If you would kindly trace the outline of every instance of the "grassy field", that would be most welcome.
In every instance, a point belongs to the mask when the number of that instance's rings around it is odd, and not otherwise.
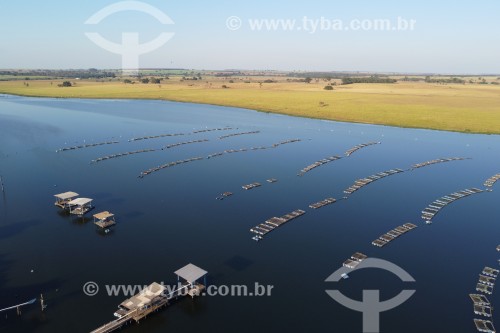
[[[75,98],[101,98],[158,99],[239,107],[263,111],[305,117],[352,122],[475,133],[500,134],[500,86],[475,84],[459,85],[443,85],[420,82],[401,82],[394,84],[360,84],[341,86],[335,86],[333,91],[324,91],[325,81],[314,81],[309,84],[301,82],[287,82],[286,78],[275,78],[279,82],[258,84],[265,78],[233,78],[229,79],[213,77],[196,81],[182,81],[179,77],[162,81],[161,85],[155,84],[127,84],[117,81],[100,82],[80,80],[72,87],[57,87],[62,81],[28,81],[29,87],[23,81],[10,81],[0,82],[0,93],[33,96]],[[221,88],[224,84],[229,88]]]

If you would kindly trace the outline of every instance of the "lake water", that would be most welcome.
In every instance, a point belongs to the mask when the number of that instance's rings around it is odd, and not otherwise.
[[[43,315],[37,305],[22,308],[22,316],[17,316],[15,310],[0,314],[0,332],[87,332],[113,319],[113,313],[126,296],[108,297],[104,285],[176,282],[174,271],[191,262],[208,271],[211,285],[274,285],[271,297],[203,297],[183,300],[137,325],[127,328],[126,332],[362,332],[362,315],[334,302],[324,291],[337,288],[350,297],[361,300],[362,289],[381,289],[382,299],[390,299],[403,289],[416,289],[416,294],[407,303],[381,315],[381,332],[475,332],[473,308],[467,294],[474,292],[478,277],[484,266],[498,267],[496,246],[500,244],[500,189],[468,197],[445,208],[428,227],[419,216],[425,206],[441,196],[470,187],[482,188],[485,180],[500,171],[500,137],[340,123],[275,115],[233,108],[155,101],[37,99],[0,95],[0,171],[6,188],[0,201],[0,309],[43,295],[48,306]],[[95,213],[106,209],[116,214],[118,224],[110,234],[102,235],[92,222],[66,215],[53,205],[55,194],[71,190],[94,199]],[[390,273],[379,270],[362,270],[339,284],[323,282],[356,251],[393,262],[410,273],[417,283],[406,284]],[[443,157],[467,157],[471,160],[444,163],[388,177],[367,186],[347,199],[318,210],[308,209],[308,205],[328,197],[343,198],[343,190],[360,178],[394,168],[407,169],[413,164]],[[272,149],[227,154],[162,170],[140,179],[141,171],[172,161],[211,154],[222,150],[266,146],[296,137],[302,140]],[[299,208],[308,213],[271,233],[261,242],[252,241],[249,229],[273,216],[280,216]],[[382,142],[298,177],[299,170],[315,161],[344,152],[355,145],[372,141]],[[157,149],[176,142],[206,139],[210,141],[90,164],[91,160],[107,155],[149,148]],[[407,222],[418,224],[418,228],[381,249],[370,244],[380,235]],[[228,126],[235,129],[129,142],[130,138],[168,133],[185,133]],[[56,153],[59,148],[111,140],[121,141],[117,144]],[[92,298],[84,294],[81,287],[90,280],[100,284],[101,292]],[[260,130],[257,134],[218,139],[221,135]],[[258,181],[264,186],[244,192],[240,186]],[[221,202],[215,198],[225,190],[235,194]],[[500,306],[498,291],[489,300]],[[265,183],[268,178],[279,179],[276,184]]]

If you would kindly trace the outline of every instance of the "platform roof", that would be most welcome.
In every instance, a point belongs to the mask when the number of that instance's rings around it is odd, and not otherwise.
[[[94,215],[93,215],[96,219],[103,220],[114,216],[115,215],[107,211],[103,211],[105,212],[98,213]]]
[[[70,205],[75,205],[82,206],[87,204],[93,201],[93,199],[87,198],[78,198],[73,200],[67,203]]]
[[[176,271],[175,274],[187,281],[188,283],[192,283],[204,276],[208,273],[208,272],[190,263],[184,267]]]
[[[125,307],[131,310],[142,307],[150,303],[157,297],[164,293],[166,288],[158,283],[154,282],[154,283],[150,285],[144,289],[138,294],[128,299],[122,303],[121,302],[121,306]]]
[[[54,195],[57,198],[63,200],[65,200],[76,197],[79,195],[78,193],[69,191],[69,192],[62,193]]]

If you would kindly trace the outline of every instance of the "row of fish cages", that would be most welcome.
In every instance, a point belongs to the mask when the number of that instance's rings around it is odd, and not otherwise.
[[[174,137],[187,135],[184,133],[167,133],[169,134],[164,134],[148,136],[138,137],[129,139],[128,142],[142,141],[145,140],[156,139],[168,137]]]
[[[252,183],[247,185],[243,185],[242,188],[245,190],[249,190],[257,188],[262,186],[261,183],[255,182],[256,183]]]
[[[245,135],[258,134],[261,132],[259,131],[251,131],[249,132],[244,132],[236,133],[220,136],[219,139],[221,140],[232,137]]]
[[[141,141],[146,140],[163,138],[168,137],[173,137],[189,135],[209,132],[220,131],[232,130],[235,128],[229,127],[223,127],[225,128],[220,128],[208,129],[198,130],[188,133],[170,133],[155,135],[139,137],[132,138],[128,140],[128,142]]]
[[[374,175],[364,178],[356,180],[353,185],[352,185],[344,191],[344,193],[349,195],[357,191],[367,185],[383,178],[400,173],[404,172],[404,170],[400,169],[392,169],[387,171],[378,173]]]
[[[94,147],[108,145],[117,144],[120,142],[118,141],[105,141],[107,142],[102,142],[96,143],[86,144],[69,147],[61,148],[56,150],[56,153],[74,150],[78,150],[81,149]]]
[[[328,163],[341,159],[341,157],[339,156],[331,156],[315,162],[313,164],[309,165],[301,170],[300,171],[297,175],[300,176],[302,176],[307,173],[311,171],[316,168]]]
[[[368,256],[362,253],[358,252],[356,252],[348,259],[343,263],[343,267],[345,267],[351,269],[356,269],[362,261],[368,258]]]
[[[372,242],[372,245],[376,246],[381,248],[388,244],[397,238],[417,228],[417,225],[416,225],[412,223],[407,223],[403,225],[391,230],[377,239]]]
[[[220,128],[206,129],[198,130],[191,132],[194,134],[205,133],[209,132],[222,131],[235,130],[238,128],[228,127],[222,127],[224,128]]]
[[[120,153],[109,155],[102,157],[100,157],[91,161],[91,164],[122,157],[127,156],[144,153],[154,152],[157,150],[155,149],[141,149],[143,150],[132,151],[128,152]]]
[[[485,267],[480,275],[476,286],[476,290],[480,294],[468,294],[473,303],[473,310],[475,315],[486,317],[481,319],[475,318],[474,322],[476,329],[480,332],[496,333],[496,330],[492,321],[494,307],[489,300],[486,295],[492,295],[496,280],[500,272],[496,269],[489,267]]]
[[[450,194],[442,197],[436,200],[427,206],[422,212],[422,219],[425,220],[426,224],[431,224],[433,219],[435,215],[439,213],[441,209],[457,200],[476,194],[484,192],[483,190],[476,188],[471,188]]]
[[[265,235],[266,235],[275,229],[305,214],[305,211],[299,209],[285,215],[281,217],[274,217],[265,221],[265,222],[258,225],[249,230],[256,235],[252,237],[253,240],[258,241],[262,240]]]
[[[496,174],[485,181],[484,186],[489,187],[493,187],[498,180],[500,180],[500,174]]]
[[[411,168],[412,169],[416,169],[421,168],[432,165],[437,164],[449,162],[454,161],[460,161],[469,159],[471,158],[454,157],[452,158],[441,158],[416,164],[412,165]]]
[[[249,190],[257,188],[262,186],[262,184],[258,182],[255,182],[250,184],[242,186],[242,189],[247,190]],[[231,192],[224,192],[215,198],[218,200],[223,200],[228,197],[233,195],[233,193]],[[266,180],[267,183],[274,183],[278,182],[278,180],[274,178],[271,178]]]
[[[199,143],[207,142],[210,140],[206,139],[202,139],[198,140],[194,140],[182,142],[174,143],[167,145],[161,148],[161,150],[164,150],[180,146],[192,144]]]
[[[354,147],[346,151],[345,154],[348,158],[350,156],[354,153],[361,149],[369,146],[381,144],[381,142],[368,142],[370,143],[365,143],[357,145]]]
[[[300,140],[302,139],[292,139],[284,141],[277,143],[276,143],[270,146],[261,146],[246,148],[235,149],[231,149],[225,150],[222,152],[213,153],[207,156],[207,160],[208,159],[214,158],[222,156],[226,154],[230,154],[244,152],[250,151],[261,150],[273,149],[278,147],[282,145],[293,143],[302,141]]]
[[[327,198],[323,200],[313,204],[309,205],[309,208],[315,209],[319,209],[326,206],[330,205],[337,202],[338,201],[334,198]]]
[[[183,164],[189,163],[195,161],[203,160],[205,158],[201,157],[194,157],[192,158],[186,159],[168,163],[141,172],[141,174],[137,177],[142,178],[143,178],[155,172],[178,165]]]

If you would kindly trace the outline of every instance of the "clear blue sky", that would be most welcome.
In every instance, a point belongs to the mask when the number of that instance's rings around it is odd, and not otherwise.
[[[85,36],[84,32],[98,32],[108,40],[120,42],[122,32],[140,32],[141,42],[147,42],[165,31],[175,33],[173,39],[157,50],[139,58],[141,67],[164,67],[207,69],[266,69],[289,70],[428,72],[443,73],[500,73],[500,0],[459,1],[437,0],[432,1],[346,0],[312,0],[308,1],[280,0],[213,1],[193,0],[144,0],[165,13],[174,21],[175,25],[163,25],[147,14],[136,12],[121,12],[108,17],[96,26],[84,25],[85,21],[98,10],[117,1],[103,0],[70,1],[65,0],[18,0],[0,2],[0,68],[120,68],[121,57],[99,48]],[[396,20],[398,16],[418,21],[414,31],[319,31],[313,34],[303,31],[251,31],[247,19],[297,19],[300,23],[304,16],[314,19],[341,19],[348,23],[351,19],[387,19]],[[242,18],[243,26],[236,32],[226,28],[226,18],[234,15]]]

